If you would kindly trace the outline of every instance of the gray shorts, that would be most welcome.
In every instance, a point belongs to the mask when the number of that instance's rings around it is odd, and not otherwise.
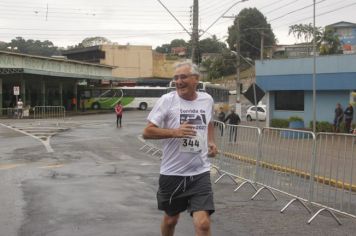
[[[206,172],[201,174],[193,176],[176,176],[160,175],[159,180],[159,188],[157,194],[158,209],[165,211],[167,215],[172,216],[176,215],[186,210],[192,215],[194,211],[208,211],[210,215],[215,211],[213,199],[213,195],[210,178],[210,172]]]

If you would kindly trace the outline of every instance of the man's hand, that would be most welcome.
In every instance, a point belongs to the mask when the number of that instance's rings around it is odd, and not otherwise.
[[[196,134],[195,125],[188,124],[188,122],[187,121],[182,124],[181,124],[179,128],[175,130],[175,137],[178,138],[190,138],[196,136]]]
[[[208,157],[215,157],[217,153],[217,148],[215,143],[211,142],[208,144]]]

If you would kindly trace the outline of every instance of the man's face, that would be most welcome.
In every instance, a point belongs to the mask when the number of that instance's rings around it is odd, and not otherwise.
[[[183,98],[188,100],[194,98],[195,94],[196,88],[197,87],[199,78],[198,75],[191,74],[190,69],[190,68],[187,64],[186,66],[182,66],[176,69],[175,71],[174,78],[178,95]]]

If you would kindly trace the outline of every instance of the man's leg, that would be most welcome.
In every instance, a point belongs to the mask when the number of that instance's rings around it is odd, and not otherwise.
[[[165,213],[161,224],[161,230],[162,236],[172,236],[174,235],[175,227],[178,222],[179,216],[179,214],[178,214],[174,216],[170,216],[166,214]]]
[[[197,211],[193,213],[193,221],[195,229],[196,235],[197,236],[209,236],[211,235],[210,222],[210,216],[208,212],[206,211]]]
[[[116,122],[118,128],[118,126],[119,116],[117,114],[116,119],[117,117]]]

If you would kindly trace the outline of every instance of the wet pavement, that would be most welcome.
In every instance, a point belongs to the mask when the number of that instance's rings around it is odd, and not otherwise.
[[[157,208],[155,197],[159,172],[159,158],[143,153],[139,149],[143,144],[138,138],[143,129],[148,112],[132,110],[124,112],[123,128],[115,128],[115,114],[101,114],[70,117],[63,120],[0,120],[0,154],[0,200],[1,204],[0,219],[0,236],[18,235],[23,236],[41,235],[56,236],[118,235],[122,236],[159,235],[159,227],[162,214]],[[232,191],[237,187],[229,178],[224,178],[213,186],[217,212],[212,215],[212,235],[224,236],[241,235],[353,235],[356,230],[356,219],[340,215],[343,225],[339,226],[328,214],[319,216],[311,225],[305,224],[311,215],[298,204],[292,205],[283,215],[279,211],[292,198],[275,193],[279,200],[275,201],[266,191],[253,201],[249,200],[254,192],[249,186],[245,186],[237,192]],[[195,235],[190,215],[185,213],[181,217],[176,229],[176,235]],[[48,135],[45,138],[36,138],[28,134]],[[212,180],[218,177],[212,170]],[[45,139],[49,140],[47,144],[43,143]]]

